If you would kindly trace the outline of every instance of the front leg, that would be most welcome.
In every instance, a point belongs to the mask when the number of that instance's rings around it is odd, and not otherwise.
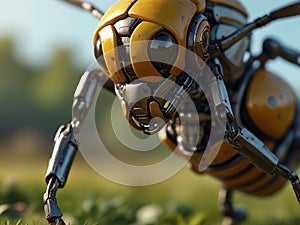
[[[65,224],[61,218],[62,214],[58,207],[56,197],[56,193],[58,189],[64,187],[74,158],[78,148],[74,135],[71,123],[66,126],[61,126],[58,131],[56,135],[54,140],[55,142],[52,155],[50,159],[46,176],[46,181],[48,185],[46,192],[44,195],[44,199],[45,207],[44,205],[45,214],[46,218],[51,225],[58,225]]]
[[[95,98],[98,87],[101,86],[105,89],[113,93],[114,93],[114,87],[112,81],[107,78],[100,70],[93,70],[91,71],[86,71],[81,78],[74,95],[73,110],[73,118],[72,122],[59,128],[54,139],[55,142],[52,155],[49,161],[46,177],[46,181],[48,185],[44,198],[45,207],[44,208],[46,218],[51,225],[61,225],[65,224],[61,218],[62,214],[57,204],[56,195],[57,190],[64,187],[73,161],[76,153],[78,150],[78,146],[75,137],[75,131],[79,132],[80,128],[84,121]]]

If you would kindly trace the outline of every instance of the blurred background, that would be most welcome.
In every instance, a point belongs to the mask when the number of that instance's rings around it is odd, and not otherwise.
[[[51,152],[52,140],[59,125],[67,123],[71,118],[71,109],[74,92],[81,75],[94,60],[92,43],[93,35],[99,21],[87,13],[58,0],[47,1],[33,0],[20,1],[12,0],[0,0],[0,139],[0,221],[19,221],[18,225],[25,222],[40,224],[44,223],[42,197],[45,188],[44,177]],[[86,221],[104,221],[103,224],[143,224],[139,218],[150,212],[155,216],[170,215],[170,224],[199,224],[206,220],[219,222],[216,200],[219,183],[206,177],[198,177],[186,170],[181,171],[178,175],[161,184],[143,188],[124,187],[110,182],[99,176],[90,169],[78,153],[67,187],[58,194],[63,200],[60,206],[67,212],[66,216],[72,223],[82,224]],[[275,212],[280,225],[291,217],[293,221],[297,218],[296,201],[289,186],[282,193],[265,201],[237,194],[237,202],[249,206],[252,217],[250,221],[262,221],[266,218],[271,221]],[[284,44],[300,51],[300,16],[294,18],[282,20],[255,31],[251,48],[254,54],[259,53],[264,39],[268,37],[275,37]],[[269,69],[283,76],[300,95],[300,74],[298,68],[279,59],[268,64]],[[254,0],[241,0],[250,13],[250,20],[262,15],[291,1],[283,0],[264,1]],[[104,11],[116,1],[113,0],[92,1]],[[163,218],[165,225],[168,218]],[[269,205],[272,210],[267,210]]]

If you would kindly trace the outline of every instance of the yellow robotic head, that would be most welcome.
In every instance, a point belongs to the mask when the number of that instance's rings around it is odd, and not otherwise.
[[[95,56],[100,64],[103,72],[115,83],[115,92],[121,102],[125,116],[134,127],[142,130],[146,133],[155,133],[176,113],[176,107],[172,104],[180,101],[173,96],[180,96],[182,92],[182,86],[185,86],[185,90],[190,87],[192,82],[183,71],[185,69],[187,48],[195,53],[194,62],[197,67],[203,66],[203,62],[208,60],[207,52],[210,38],[210,27],[203,13],[206,7],[206,0],[119,0],[103,16],[95,34],[94,41]],[[164,95],[168,89],[172,89],[172,93],[168,99]],[[152,119],[161,118],[160,122]],[[171,79],[177,88],[172,85]],[[181,79],[182,83],[176,81]]]
[[[162,77],[166,77],[170,74],[176,76],[181,72],[174,65],[182,68],[185,64],[184,55],[184,49],[187,48],[197,53],[200,58],[206,61],[208,56],[206,53],[209,42],[209,36],[210,28],[206,19],[202,14],[206,6],[206,0],[120,0],[113,5],[105,14],[102,18],[94,38],[95,54],[97,58],[103,56],[100,63],[104,72],[115,84],[128,83],[134,80],[150,76]],[[162,63],[151,61],[157,55],[169,63]],[[145,45],[133,44],[142,41],[148,41],[149,44]],[[140,57],[146,59],[143,63],[135,61]],[[124,60],[132,66],[123,68]],[[177,49],[177,45],[184,47]],[[116,67],[123,69],[116,71]]]

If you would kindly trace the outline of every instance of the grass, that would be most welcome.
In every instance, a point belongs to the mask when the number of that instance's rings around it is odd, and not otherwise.
[[[81,158],[77,157],[65,188],[60,190],[57,195],[60,208],[63,212],[65,221],[73,225],[144,225],[148,224],[159,225],[209,225],[220,224],[222,219],[217,210],[217,194],[219,187],[219,183],[207,176],[197,176],[186,168],[167,181],[146,187],[129,187],[116,184],[106,180],[92,171]],[[25,202],[29,206],[24,213],[17,213],[8,210],[0,216],[0,225],[39,225],[48,224],[44,218],[42,196],[45,188],[44,175],[47,159],[27,159],[26,157],[21,160],[13,158],[9,160],[2,160],[0,164],[0,203],[12,204],[19,201]],[[288,184],[279,194],[270,198],[257,198],[239,193],[236,193],[234,200],[237,204],[246,207],[249,214],[248,219],[242,224],[247,225],[295,225],[300,223],[299,209],[291,189]]]

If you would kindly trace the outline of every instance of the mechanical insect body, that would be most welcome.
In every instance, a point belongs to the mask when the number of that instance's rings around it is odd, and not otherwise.
[[[95,95],[96,86],[101,84],[104,88],[117,95],[125,115],[131,125],[147,134],[152,134],[160,131],[160,137],[173,151],[178,145],[182,156],[190,155],[189,161],[192,169],[199,174],[209,174],[222,181],[223,187],[220,193],[220,208],[223,215],[229,219],[228,224],[235,224],[246,216],[244,212],[234,209],[231,200],[231,191],[236,190],[258,196],[269,196],[280,190],[289,179],[300,203],[300,182],[294,170],[298,165],[300,157],[300,136],[299,99],[291,88],[283,79],[267,70],[264,65],[270,60],[280,57],[293,64],[300,65],[298,60],[299,54],[272,39],[265,40],[261,54],[254,56],[248,51],[251,44],[250,32],[274,20],[299,15],[300,11],[300,2],[295,3],[277,10],[250,23],[247,23],[248,12],[237,0],[226,1],[222,0],[119,0],[104,14],[88,3],[75,0],[64,0],[91,12],[101,20],[94,37],[95,55],[102,69],[84,73],[74,97],[72,123],[60,128],[55,138],[55,144],[46,176],[48,187],[44,196],[46,217],[50,224],[64,224],[61,213],[56,202],[56,190],[64,186],[75,154],[78,149],[73,129],[79,129],[86,116]],[[207,64],[214,76],[211,80],[212,97],[218,111],[218,116],[226,119],[226,127],[224,138],[218,143],[221,147],[212,162],[204,170],[200,165],[211,129],[211,111],[207,101],[207,97],[191,76],[179,69],[187,66],[184,49],[195,53],[197,58],[192,59],[200,74],[204,69],[203,63]],[[189,113],[189,105],[179,105],[185,93],[188,93],[197,109],[196,113]],[[136,98],[143,89],[149,91],[149,97],[141,99]],[[146,57],[148,62],[136,62],[140,54]],[[154,60],[155,54],[163,57],[165,64]],[[140,41],[148,41],[148,45],[135,45]],[[249,59],[244,61],[245,53],[250,53]],[[177,113],[181,106],[186,113]],[[199,133],[194,130],[201,123]],[[164,80],[175,82],[175,87]],[[189,117],[185,122],[180,122],[183,117]],[[143,82],[147,77],[155,80]],[[158,116],[162,120],[155,120]],[[160,96],[165,95],[165,99]]]

